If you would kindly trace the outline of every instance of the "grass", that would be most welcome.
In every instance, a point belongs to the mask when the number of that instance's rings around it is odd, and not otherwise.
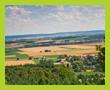
[[[6,52],[5,50],[6,55],[6,59],[15,59],[16,61],[17,58],[22,59],[28,59],[29,57],[29,56],[25,54],[21,54],[18,52],[22,52],[22,51],[16,48],[6,48]]]
[[[41,61],[38,59],[34,59],[36,60],[32,60],[37,64]]]
[[[58,61],[57,60],[58,55],[47,55],[49,56],[45,56],[48,60],[52,60],[54,62]]]
[[[70,50],[76,50],[76,48],[72,48],[66,47],[59,47],[62,48]]]
[[[4,58],[9,59],[16,59],[16,55],[6,55],[6,57]]]
[[[51,58],[57,58],[59,56],[57,55],[48,55],[44,57]]]
[[[18,57],[20,61],[20,59],[24,60],[28,60],[29,58],[29,56],[25,54],[18,54],[14,56],[8,55],[10,56],[6,56],[6,60],[12,60],[10,59],[15,60],[16,60]]]
[[[49,55],[45,56],[47,60],[52,60],[54,62],[58,61],[57,60],[58,55]],[[35,59],[34,61],[35,63],[39,63],[40,59]]]
[[[29,56],[25,54],[18,54],[17,53],[16,58],[23,59],[29,59]]]
[[[6,48],[5,53],[7,55],[15,55],[19,52],[20,52],[22,51],[16,48]]]

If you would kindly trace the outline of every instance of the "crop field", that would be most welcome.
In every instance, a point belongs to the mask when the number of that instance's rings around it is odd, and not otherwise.
[[[34,61],[30,60],[21,60],[17,61],[13,60],[15,61],[11,60],[7,60],[9,61],[6,61],[5,65],[8,66],[12,66],[21,65],[30,64],[34,64]]]
[[[19,53],[22,54],[26,54],[30,56],[41,56],[56,55],[73,55],[71,56],[75,55],[79,56],[82,55],[91,54],[95,54],[96,53],[96,49],[95,45],[89,46],[91,45],[86,44],[80,45],[82,44],[79,44],[75,45],[66,45],[54,46],[50,46],[38,47],[26,48],[22,48],[19,50],[23,51]],[[49,52],[45,52],[45,50],[49,50]]]
[[[21,59],[28,59],[29,56],[35,56],[33,57],[37,56],[35,57],[40,56],[42,56],[55,57],[59,55],[64,55],[79,56],[91,54],[96,54],[97,50],[96,52],[96,45],[103,45],[104,47],[104,43],[102,42],[95,42],[97,43],[92,43],[80,44],[76,44],[64,45],[48,46],[33,47],[27,48],[23,47],[25,48],[8,48],[7,46],[5,53],[6,51],[6,60],[11,59],[16,59],[16,57],[20,58]],[[50,51],[45,51],[48,50]]]
[[[104,45],[104,43],[86,43],[88,44],[82,44],[70,45],[66,45],[50,46],[37,47],[25,48],[20,48],[18,49],[14,48],[10,48],[6,49],[6,66],[21,65],[30,64],[34,64],[33,60],[30,60],[29,57],[44,57],[44,56],[49,60],[54,60],[52,61],[56,62],[57,58],[59,55],[78,56],[90,55],[94,55],[98,52],[96,50],[96,46],[97,44],[100,45]],[[39,60],[36,60],[36,62],[39,62]],[[47,52],[44,50],[48,50]]]

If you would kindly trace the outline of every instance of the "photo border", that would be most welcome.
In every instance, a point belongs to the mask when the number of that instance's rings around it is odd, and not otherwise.
[[[105,90],[103,89],[107,90],[109,88],[110,90],[110,69],[109,71],[110,65],[110,39],[109,41],[110,37],[110,32],[109,28],[110,20],[110,14],[109,10],[110,10],[109,0],[0,0],[0,88],[4,90],[31,90],[29,89],[33,90],[37,89],[42,90],[72,90],[72,89],[79,90],[91,90],[95,89],[100,90]],[[105,85],[5,85],[5,6],[8,5],[100,5],[104,6],[105,12],[105,48],[106,46],[105,50],[106,52],[105,57],[105,75],[106,79],[105,81]]]

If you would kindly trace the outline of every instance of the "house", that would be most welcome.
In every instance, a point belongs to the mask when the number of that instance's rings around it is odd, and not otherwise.
[[[65,60],[66,61],[63,61],[59,62],[53,64],[55,65],[63,65],[69,67],[71,67],[71,63]]]

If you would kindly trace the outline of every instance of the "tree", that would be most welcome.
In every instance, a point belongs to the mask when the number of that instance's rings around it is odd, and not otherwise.
[[[32,57],[29,57],[29,60],[32,60]]]
[[[17,59],[18,60],[19,60],[18,56]]]
[[[99,51],[98,55],[99,61],[100,67],[101,65],[102,71],[106,72],[105,71],[105,47],[102,47]]]
[[[99,51],[100,51],[100,50],[102,46],[100,45],[96,45],[96,50]]]
[[[37,65],[37,66],[47,68],[53,68],[54,67],[53,60],[40,60],[40,61]]]
[[[83,62],[81,61],[74,61],[72,64],[72,68],[73,68],[75,72],[81,72],[83,69]]]

